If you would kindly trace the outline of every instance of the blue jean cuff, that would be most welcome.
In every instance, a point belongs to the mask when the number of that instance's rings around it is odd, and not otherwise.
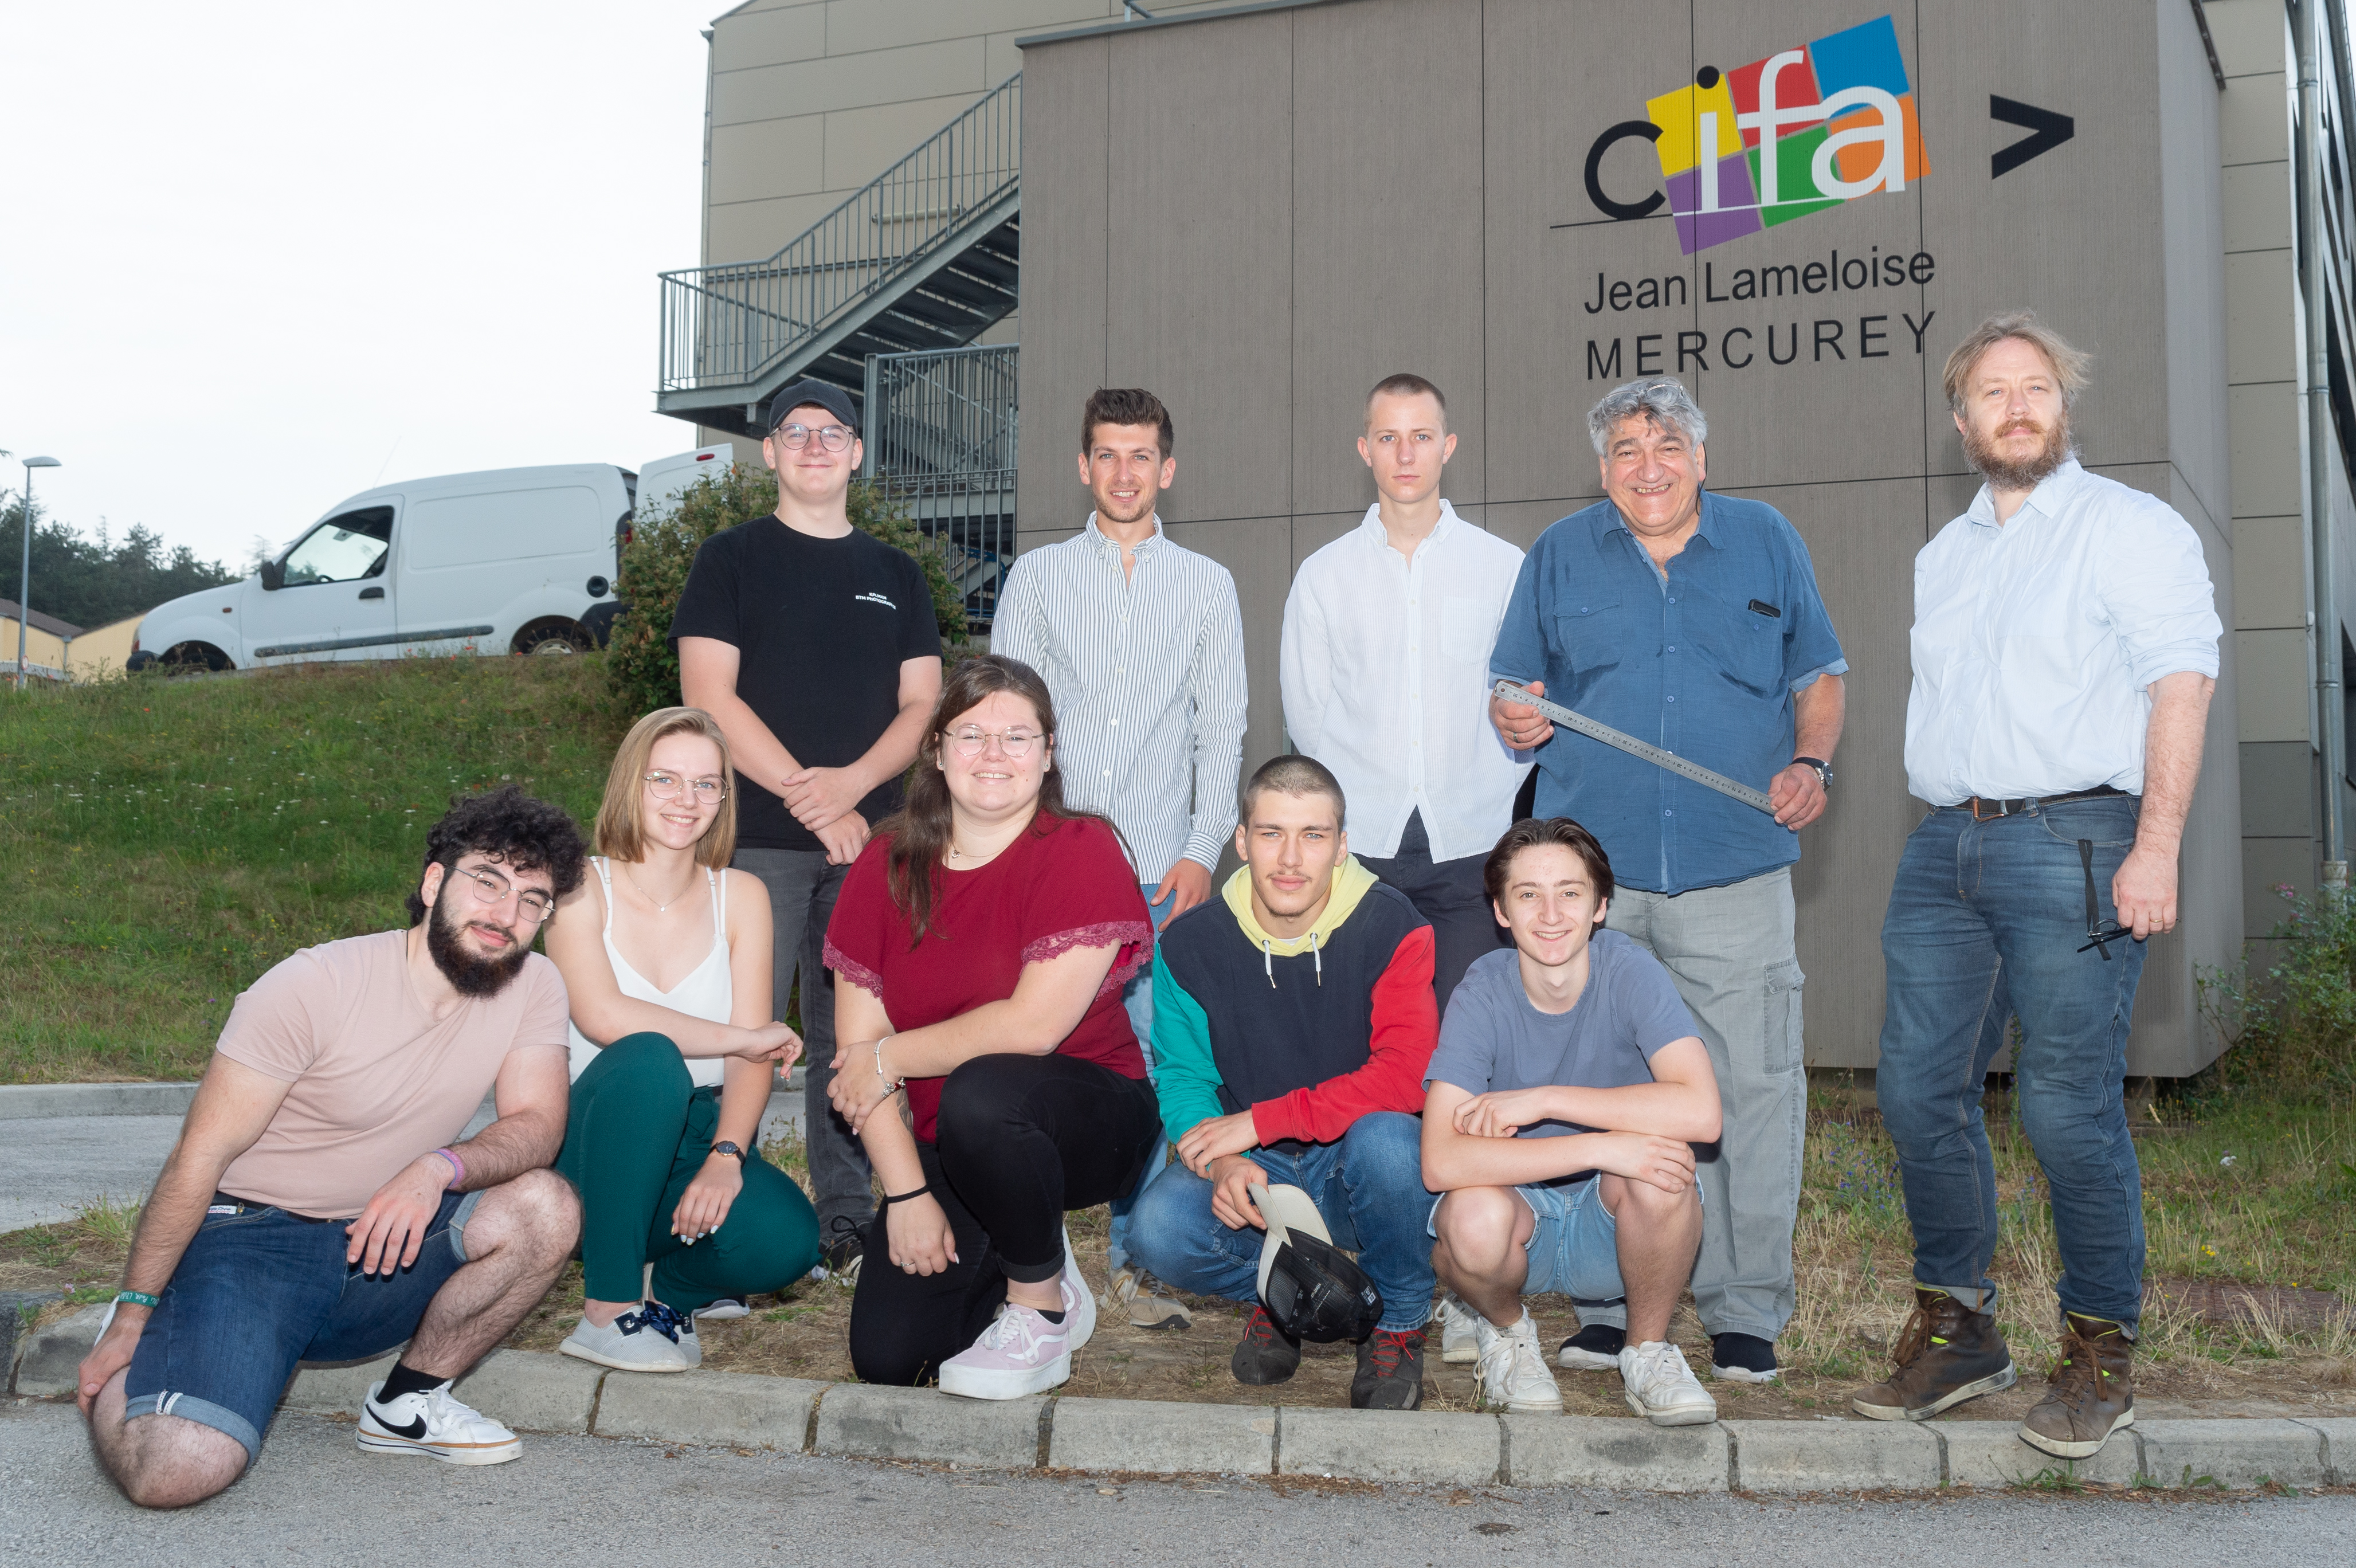
[[[223,1406],[189,1394],[166,1391],[131,1398],[126,1402],[124,1418],[126,1424],[130,1420],[153,1415],[170,1415],[212,1428],[237,1439],[246,1450],[249,1469],[259,1457],[262,1443],[261,1435],[244,1417]]]

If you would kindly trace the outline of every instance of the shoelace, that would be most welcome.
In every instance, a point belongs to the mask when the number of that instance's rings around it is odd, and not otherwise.
[[[674,1309],[659,1301],[643,1302],[636,1312],[622,1314],[616,1320],[616,1325],[626,1336],[642,1327],[651,1329],[678,1345],[683,1328],[689,1328],[687,1320]]]
[[[1003,1351],[1019,1358],[1029,1357],[1052,1327],[1033,1311],[1010,1303],[1002,1313],[984,1332],[977,1343],[980,1348]]]
[[[1271,1318],[1261,1305],[1254,1305],[1250,1309],[1245,1326],[1244,1334],[1246,1340],[1257,1346],[1273,1344],[1279,1337]]]
[[[2083,1393],[2091,1382],[2098,1398],[2102,1395],[2101,1383],[2114,1375],[2100,1365],[2093,1343],[2072,1330],[2065,1334],[2062,1347],[2062,1354],[2048,1374],[2048,1380],[2057,1395],[2065,1401],[2072,1400]]]
[[[1412,1331],[1401,1332],[1377,1330],[1373,1337],[1369,1359],[1377,1378],[1396,1376],[1410,1347],[1408,1341],[1420,1337]]]

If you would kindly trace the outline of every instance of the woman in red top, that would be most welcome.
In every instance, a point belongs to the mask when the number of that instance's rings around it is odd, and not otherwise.
[[[1155,1096],[1120,997],[1123,984],[1151,959],[1151,929],[1136,873],[1108,821],[1065,808],[1054,757],[1055,716],[1045,683],[1027,664],[998,656],[964,662],[947,682],[900,812],[882,822],[846,879],[829,928],[824,961],[838,979],[834,1107],[861,1136],[885,1193],[880,1234],[869,1234],[849,1333],[856,1374],[867,1383],[915,1385],[937,1375],[943,1391],[980,1398],[1014,1398],[1060,1384],[1094,1325],[1094,1299],[1071,1256],[1062,1216],[1126,1193],[1162,1133]]]

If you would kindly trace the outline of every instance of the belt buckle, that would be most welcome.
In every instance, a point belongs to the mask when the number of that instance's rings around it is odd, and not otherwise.
[[[2000,819],[2011,814],[2005,802],[2001,800],[1991,802],[1997,809],[1989,813],[1984,815],[1981,810],[1983,798],[1975,796],[1970,799],[1970,808],[1976,822],[1981,822]]]

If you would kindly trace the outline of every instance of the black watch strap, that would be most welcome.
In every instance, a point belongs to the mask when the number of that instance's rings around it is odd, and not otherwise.
[[[1822,786],[1828,790],[1833,779],[1833,773],[1829,763],[1826,760],[1805,756],[1796,756],[1792,759],[1793,765],[1804,765],[1815,771]]]

